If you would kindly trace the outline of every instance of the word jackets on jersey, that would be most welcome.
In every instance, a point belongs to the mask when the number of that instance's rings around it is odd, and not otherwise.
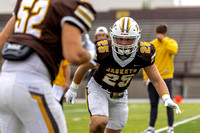
[[[8,41],[12,43],[16,43],[28,46],[36,51],[36,52],[44,62],[48,69],[51,75],[51,79],[54,80],[57,73],[62,58],[61,33],[62,27],[65,22],[67,22],[73,25],[78,27],[82,32],[88,32],[92,26],[94,19],[95,21],[96,13],[90,4],[89,4],[80,0],[17,0],[16,6],[14,12],[16,16],[16,20],[14,33]]]
[[[96,42],[97,58],[97,60],[96,60],[99,65],[98,69],[95,71],[93,76],[97,83],[99,83],[105,89],[110,91],[111,92],[123,92],[129,85],[133,77],[134,76],[138,73],[141,68],[149,66],[153,64],[154,62],[155,53],[155,49],[153,45],[147,42],[138,42],[138,49],[136,53],[132,53],[129,58],[125,60],[121,60],[116,53],[112,50],[111,45],[111,41],[109,40],[102,40]]]

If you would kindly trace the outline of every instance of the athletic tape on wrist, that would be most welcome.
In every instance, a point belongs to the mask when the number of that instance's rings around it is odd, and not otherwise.
[[[161,96],[162,100],[163,100],[167,98],[171,99],[170,98],[170,95],[168,94],[164,94],[163,96],[162,94],[162,98]]]
[[[73,80],[70,86],[77,90],[80,84],[76,84]]]

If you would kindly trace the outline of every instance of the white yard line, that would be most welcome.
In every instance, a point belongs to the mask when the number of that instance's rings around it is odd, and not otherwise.
[[[196,119],[200,118],[200,115],[196,115],[198,116],[195,116],[191,118],[184,120],[174,124],[173,127],[175,127],[179,125],[183,124]],[[164,128],[159,129],[155,131],[155,133],[159,133],[168,129],[168,127],[164,127]]]

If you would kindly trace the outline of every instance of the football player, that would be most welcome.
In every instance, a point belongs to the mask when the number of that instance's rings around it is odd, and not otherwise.
[[[90,73],[89,78],[90,79],[92,77],[93,73],[98,67],[95,61],[93,60],[91,60],[91,61],[87,63],[81,67],[78,68],[77,72],[78,73],[79,73],[78,71],[83,72],[85,73],[81,74],[80,78],[82,79],[83,77],[81,76],[84,76],[87,72],[89,68]],[[109,39],[109,34],[107,28],[103,26],[98,26],[100,27],[97,27],[94,35],[95,39],[95,41],[105,39]],[[92,48],[93,43],[91,41],[88,34],[87,34],[83,37],[85,38],[84,42],[84,46],[86,42],[87,43],[89,44],[86,44]],[[62,89],[55,89],[58,88],[62,88],[57,85],[54,85],[53,88],[54,94],[58,93],[58,91],[56,90],[60,90]],[[59,77],[64,74],[60,73],[59,73],[57,77]],[[58,79],[59,83],[58,81],[57,84],[60,84],[60,79],[59,81]],[[93,69],[90,69],[91,68]],[[61,104],[61,101],[60,102]]]
[[[100,27],[97,27],[94,35],[95,39],[95,43],[97,40],[108,39],[109,39],[109,34],[107,28],[103,26],[98,26]],[[97,68],[99,66],[93,67],[95,68],[88,70],[90,71],[89,78],[88,78],[89,80],[92,76],[94,72]],[[95,66],[96,64],[93,60],[93,62],[90,63],[94,63]],[[78,70],[81,71],[83,70]]]
[[[63,106],[63,99],[64,101],[63,97],[65,93],[68,89],[69,88],[69,84],[71,73],[70,63],[65,59],[66,60],[62,60],[61,65],[60,65],[58,73],[55,80],[53,82],[53,86],[52,91],[54,95],[55,98],[59,101],[62,106]],[[90,51],[95,51],[95,49],[96,49],[94,44],[90,39],[88,34],[84,34],[84,41],[82,43],[86,48],[92,50]],[[95,60],[90,60],[91,63],[95,63],[94,66],[96,63],[93,61]]]
[[[55,79],[60,63],[63,58],[67,59],[72,65],[79,65],[93,59],[95,55],[95,51],[91,51],[86,45],[86,49],[83,48],[81,43],[82,39],[81,33],[88,32],[91,28],[96,16],[96,13],[90,4],[79,0],[17,0],[14,12],[14,14],[0,35],[0,47],[3,48],[2,55],[5,60],[2,67],[0,78],[1,89],[0,90],[0,111],[1,133],[48,133],[52,132],[57,133],[67,133],[67,129],[64,114],[60,105],[55,99],[51,91],[52,87],[51,83]]]
[[[98,26],[100,27],[97,27],[94,35],[95,37],[95,41],[103,39],[109,39],[109,34],[107,28],[103,26]]]
[[[141,35],[139,26],[133,18],[127,17],[122,17],[114,23],[112,27],[110,32],[111,40],[100,40],[96,42],[96,49],[97,55],[96,60],[99,66],[90,80],[87,85],[86,93],[88,109],[91,117],[89,128],[89,133],[104,133],[104,131],[107,133],[120,133],[127,121],[128,115],[128,105],[127,107],[128,99],[128,93],[127,89],[132,79],[138,72],[143,67],[145,71],[154,85],[159,95],[162,99],[165,104],[165,106],[169,106],[176,109],[176,113],[181,113],[178,105],[173,102],[169,95],[167,87],[165,83],[159,74],[158,70],[154,64],[154,58],[156,53],[153,45],[147,42],[138,42]],[[76,71],[74,76],[73,81],[65,95],[67,102],[74,104],[76,96],[78,87],[81,81],[84,76],[84,71],[79,71],[82,66],[86,68],[82,70],[87,70],[87,64],[82,64]]]

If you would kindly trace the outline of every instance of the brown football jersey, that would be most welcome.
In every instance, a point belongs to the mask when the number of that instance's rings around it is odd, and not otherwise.
[[[99,65],[98,69],[95,72],[93,76],[96,81],[97,82],[105,89],[106,89],[112,92],[121,92],[125,90],[129,86],[132,79],[139,71],[141,68],[152,65],[154,62],[155,53],[155,49],[153,45],[147,42],[139,42],[137,51],[134,55],[134,52],[129,58],[125,60],[121,60],[115,52],[113,52],[111,45],[111,41],[109,40],[102,40],[96,42],[97,54],[97,60],[96,60]]]
[[[90,4],[87,3],[80,0],[17,0],[16,6],[14,11],[16,16],[16,19],[14,33],[9,40],[8,42],[21,44],[26,45],[32,48],[39,55],[46,65],[51,75],[52,80],[54,80],[57,73],[62,57],[63,59],[62,53],[61,36],[61,32],[63,24],[67,22],[79,28],[81,32],[88,32],[92,26],[94,19],[95,21],[96,13]]]

